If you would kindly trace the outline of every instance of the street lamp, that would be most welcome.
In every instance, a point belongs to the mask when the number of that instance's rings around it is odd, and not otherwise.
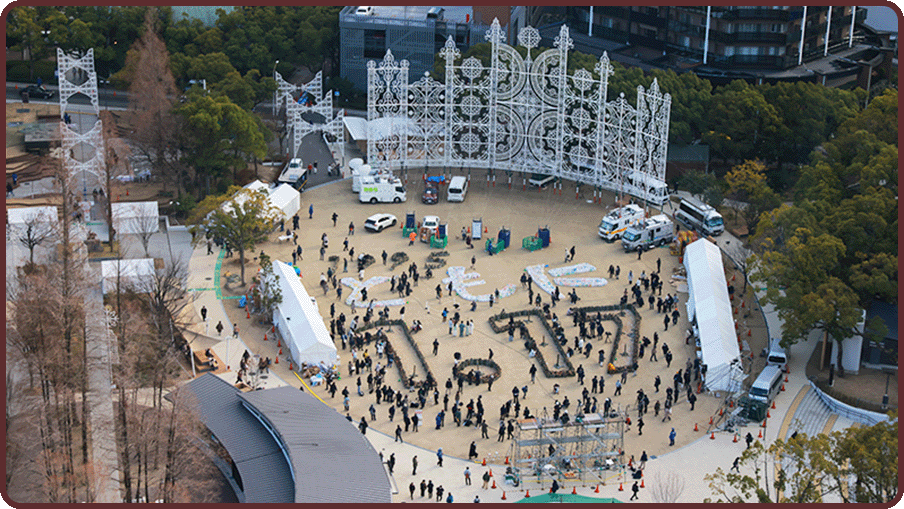
[[[273,111],[273,116],[276,117],[277,97],[278,90],[278,86],[277,84],[277,88],[274,92]],[[273,72],[274,82],[276,79],[276,68],[280,60],[276,60],[274,65]]]

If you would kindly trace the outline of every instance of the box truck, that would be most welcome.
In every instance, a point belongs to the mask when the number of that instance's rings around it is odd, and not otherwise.
[[[722,217],[712,206],[705,204],[694,198],[686,198],[681,200],[678,210],[674,214],[675,219],[689,228],[699,231],[706,235],[717,236],[721,234],[724,230],[724,222]]]
[[[363,176],[360,183],[361,187],[359,194],[359,201],[364,202],[374,203],[383,202],[390,202],[399,203],[406,200],[406,191],[400,179],[384,176]]]
[[[649,218],[628,228],[622,235],[622,243],[625,251],[635,251],[639,249],[648,250],[656,246],[660,246],[668,243],[672,241],[674,237],[674,225],[665,214],[660,214]]]

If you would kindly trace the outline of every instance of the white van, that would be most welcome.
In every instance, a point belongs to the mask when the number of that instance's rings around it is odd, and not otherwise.
[[[646,219],[631,226],[622,234],[622,244],[625,251],[628,252],[636,251],[639,249],[648,250],[654,247],[670,243],[674,237],[674,225],[665,214],[660,214]]]
[[[787,354],[785,349],[780,344],[780,338],[772,338],[766,353],[766,366],[776,366],[782,371],[787,371]]]
[[[606,240],[611,241],[619,239],[624,232],[631,226],[643,221],[644,217],[644,210],[635,204],[630,204],[613,210],[604,216],[599,226],[598,232],[600,237]]]
[[[749,393],[749,398],[768,404],[771,402],[780,390],[782,379],[782,372],[777,366],[766,366],[751,386]]]
[[[468,188],[468,181],[466,177],[462,176],[456,176],[452,178],[447,191],[447,201],[452,202],[463,202],[465,198]]]

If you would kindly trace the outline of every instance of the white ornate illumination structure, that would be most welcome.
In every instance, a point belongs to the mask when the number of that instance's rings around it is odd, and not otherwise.
[[[274,75],[277,85],[277,108],[282,107],[286,108],[287,121],[292,134],[291,154],[297,158],[303,137],[319,129],[333,136],[336,144],[345,144],[344,123],[345,109],[340,110],[333,116],[333,91],[323,92],[322,72],[318,72],[310,82],[297,86],[284,80],[277,71]],[[306,92],[314,104],[307,105],[295,99],[295,95],[304,96]],[[315,114],[324,119],[324,123],[319,125],[310,121]]]
[[[638,86],[636,108],[629,105],[623,95],[611,101],[607,99],[608,79],[614,71],[605,52],[592,73],[584,68],[568,73],[568,53],[573,45],[567,26],[562,27],[553,48],[535,55],[541,37],[534,27],[526,27],[519,32],[518,41],[528,54],[524,58],[511,46],[504,44],[505,35],[496,19],[485,36],[492,49],[488,67],[473,57],[463,60],[451,37],[439,54],[445,63],[444,84],[427,75],[410,84],[407,60],[396,61],[389,50],[381,63],[368,62],[368,122],[379,120],[390,125],[378,139],[368,139],[368,162],[390,169],[420,166],[487,168],[550,175],[614,190],[623,189],[641,197],[652,181],[664,182],[671,97],[661,92],[655,79],[648,90]]]
[[[99,118],[99,109],[97,79],[94,64],[93,49],[89,49],[84,56],[78,57],[68,55],[58,47],[57,52],[61,121],[60,125],[63,165],[73,177],[81,177],[84,197],[86,200],[89,175],[95,177],[89,187],[103,189],[107,193],[104,171],[104,147],[102,122]],[[94,126],[82,133],[78,128],[79,124],[67,124],[64,120],[68,111],[70,98],[81,93],[90,99],[96,120]]]

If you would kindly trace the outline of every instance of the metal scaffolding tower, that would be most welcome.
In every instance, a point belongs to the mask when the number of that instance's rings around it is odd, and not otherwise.
[[[555,478],[563,488],[569,483],[594,484],[598,482],[605,483],[608,476],[617,475],[625,482],[624,438],[625,414],[619,409],[611,411],[608,417],[600,413],[587,414],[565,424],[545,417],[517,420],[510,458],[512,466],[510,472],[519,487],[541,489],[549,487]]]

